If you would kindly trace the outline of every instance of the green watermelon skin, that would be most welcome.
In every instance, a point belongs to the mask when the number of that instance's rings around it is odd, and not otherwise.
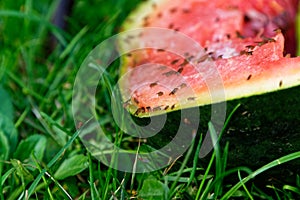
[[[229,143],[227,170],[235,167],[246,166],[253,170],[257,169],[268,163],[280,157],[300,150],[300,114],[300,86],[293,88],[251,97],[228,101],[226,104],[227,108],[227,117],[232,110],[239,104],[241,104],[231,119],[220,141],[221,149],[224,149],[226,143]],[[295,184],[296,175],[300,173],[300,160],[295,160],[270,170],[255,179],[256,185],[264,187],[269,184],[281,184],[275,178],[285,183]],[[177,133],[179,124],[184,122],[181,118],[181,110],[167,113],[167,120],[163,129],[154,136],[148,138],[145,144],[153,147],[159,149],[170,143]],[[208,129],[208,124],[211,120],[212,107],[209,105],[199,106],[200,120],[197,132],[197,141],[202,134],[204,137]],[[139,125],[147,125],[151,119],[132,116]],[[208,164],[212,152],[200,160],[198,165],[204,167]],[[225,179],[234,185],[238,180],[234,177]],[[193,125],[186,129],[186,134],[191,136]],[[186,110],[191,113],[195,111],[195,108]],[[193,117],[189,119],[191,122],[196,121]],[[191,159],[188,166],[192,166],[192,160]],[[185,138],[189,140],[189,136]]]

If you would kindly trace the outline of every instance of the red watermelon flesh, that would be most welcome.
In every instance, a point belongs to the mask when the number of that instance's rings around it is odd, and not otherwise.
[[[187,35],[204,47],[204,51],[197,56],[197,52],[187,51],[182,57],[164,49],[147,49],[134,51],[124,57],[121,75],[127,74],[120,86],[124,101],[124,106],[137,116],[146,116],[159,114],[163,112],[207,104],[254,95],[294,86],[300,84],[300,58],[290,58],[284,55],[284,35],[291,32],[294,36],[294,27],[297,1],[292,0],[272,1],[262,0],[234,1],[212,0],[208,1],[196,0],[186,0],[183,4],[180,0],[166,1],[152,0],[142,4],[128,19],[124,25],[125,30],[144,27],[156,27],[172,29],[176,32],[181,32]],[[215,78],[212,74],[216,72],[221,78],[223,83],[212,88],[206,83]],[[131,43],[121,41],[121,47],[133,45]],[[139,35],[138,39],[141,44],[147,36]],[[210,68],[213,63],[214,69]],[[278,29],[283,30],[284,34]]]
[[[275,36],[274,30],[280,28],[285,34],[289,35],[288,40],[294,40],[295,26],[295,19],[298,2],[298,0],[233,0],[229,1],[219,0],[213,0],[209,1],[203,0],[191,0],[182,2],[181,0],[149,0],[143,5],[128,18],[124,25],[125,29],[132,28],[153,26],[174,29],[183,32],[199,42],[202,46],[207,41],[215,41],[223,38],[228,35],[233,35],[237,32],[247,37],[254,37],[260,33],[267,37]]]

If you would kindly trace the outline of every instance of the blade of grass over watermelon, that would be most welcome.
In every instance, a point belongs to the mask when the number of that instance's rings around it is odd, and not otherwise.
[[[282,157],[271,162],[258,169],[246,177],[244,178],[238,183],[231,188],[221,199],[222,200],[228,199],[228,198],[232,196],[235,191],[236,191],[241,187],[247,182],[251,179],[252,179],[258,175],[268,170],[270,170],[269,169],[293,160],[298,159],[300,158],[300,151],[298,151]]]

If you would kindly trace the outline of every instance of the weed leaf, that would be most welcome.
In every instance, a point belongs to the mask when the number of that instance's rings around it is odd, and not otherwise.
[[[0,130],[0,161],[7,160],[9,155],[9,144],[7,138],[3,132],[3,131]],[[0,165],[1,167],[1,163]],[[0,170],[1,172],[1,168]]]
[[[24,140],[21,141],[18,146],[15,153],[14,154],[14,158],[19,159],[17,160],[23,161],[30,158],[32,153],[34,153],[35,157],[39,160],[42,160],[44,155],[46,144],[46,137],[41,135],[32,135],[30,136]]]
[[[145,180],[141,189],[139,193],[139,198],[145,199],[158,200],[164,199],[168,198],[166,196],[168,192],[168,190],[167,186],[153,177],[150,177]]]
[[[0,85],[0,98],[1,100],[0,113],[7,117],[8,119],[12,121],[13,119],[13,107],[12,103],[11,98],[4,88]]]
[[[88,167],[88,159],[86,156],[82,155],[76,155],[72,157],[67,159],[63,162],[55,173],[54,176],[56,179],[61,180],[66,178],[70,176],[73,176],[79,173]]]
[[[0,130],[7,139],[10,149],[10,155],[15,150],[18,140],[18,134],[16,129],[15,128],[14,124],[10,118],[6,116],[1,113],[0,114]]]

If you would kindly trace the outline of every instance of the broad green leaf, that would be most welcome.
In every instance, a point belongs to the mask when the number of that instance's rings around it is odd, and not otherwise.
[[[0,130],[0,161],[3,160],[7,160],[9,155],[9,144],[7,138],[4,133],[4,132]],[[0,165],[1,167],[1,163]],[[1,172],[1,168],[0,170]]]
[[[73,176],[79,173],[88,167],[88,159],[86,156],[82,155],[76,155],[74,156],[63,161],[63,162],[55,173],[54,176],[56,179],[61,180],[66,178],[70,176]]]
[[[11,98],[9,95],[1,85],[0,86],[0,98],[1,100],[0,113],[7,117],[8,119],[12,121],[13,119],[13,107],[12,103]]]
[[[2,180],[1,176],[2,176],[3,165],[4,165],[3,161],[6,161],[8,159],[9,155],[9,144],[7,138],[4,134],[3,131],[0,130],[0,184],[3,185],[1,184]]]
[[[8,141],[10,149],[10,153],[14,152],[15,149],[18,141],[18,134],[16,129],[12,120],[7,117],[7,116],[0,113],[0,131],[2,131],[6,137]]]
[[[161,182],[153,177],[150,177],[145,180],[144,179],[143,185],[139,193],[138,197],[144,199],[154,200],[158,200],[167,199],[168,187]]]
[[[14,158],[15,158],[23,162],[25,160],[30,158],[32,153],[34,153],[35,157],[39,160],[42,160],[43,158],[46,146],[46,141],[47,143],[46,137],[42,135],[32,135],[25,139],[20,142],[14,154]]]

